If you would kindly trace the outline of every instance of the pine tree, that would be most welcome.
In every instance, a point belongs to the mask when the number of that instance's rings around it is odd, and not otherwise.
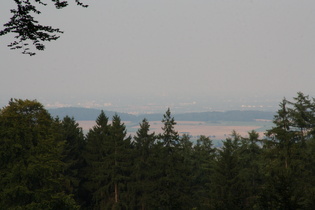
[[[108,169],[110,176],[111,183],[114,188],[114,208],[123,208],[129,205],[130,200],[130,196],[128,186],[129,178],[131,173],[130,168],[132,162],[131,157],[131,138],[129,135],[127,138],[127,131],[125,125],[121,121],[120,117],[116,113],[112,119],[112,125],[110,129],[111,145],[110,143],[111,152],[107,156],[107,162],[111,163]]]
[[[234,131],[233,131],[232,135],[223,142],[223,147],[218,152],[217,160],[212,178],[213,182],[212,187],[212,201],[214,209],[243,209],[244,205],[244,200],[242,194],[242,187],[239,175],[240,171],[239,152],[241,136]]]
[[[289,102],[288,100],[288,104],[292,106],[292,108],[288,108],[288,110],[292,124],[291,125],[291,130],[293,130],[299,134],[299,135],[295,136],[296,140],[296,141],[300,141],[303,146],[305,146],[305,141],[314,136],[315,132],[315,102],[314,104],[315,99],[309,99],[309,96],[305,96],[302,92],[298,92],[296,97],[293,98],[295,102]]]
[[[160,174],[156,183],[156,191],[159,205],[160,208],[167,209],[179,209],[185,206],[185,204],[180,202],[182,193],[180,184],[182,183],[182,177],[180,173],[180,169],[182,166],[182,160],[178,152],[179,142],[180,139],[177,131],[174,130],[174,126],[176,123],[174,119],[171,115],[170,109],[168,109],[164,115],[162,121],[164,125],[162,128],[163,132],[162,134],[158,135],[158,143],[156,147],[159,148],[159,153],[157,159],[156,159]]]
[[[174,117],[171,116],[170,108],[168,108],[166,112],[163,116],[162,122],[164,125],[162,128],[163,132],[159,137],[161,141],[165,148],[166,148],[170,151],[168,152],[172,152],[172,149],[170,148],[174,148],[179,142],[179,136],[178,132],[174,130],[174,127],[176,124]]]
[[[259,200],[260,191],[262,183],[262,178],[260,169],[261,167],[261,160],[262,148],[260,147],[260,143],[259,134],[253,130],[248,133],[248,138],[242,137],[240,147],[238,152],[239,154],[239,161],[240,167],[239,178],[242,184],[241,184],[243,189],[242,194],[244,201],[244,208],[249,209],[253,209],[257,208],[258,198]]]
[[[183,134],[179,140],[179,144],[176,148],[175,159],[176,159],[175,164],[176,164],[175,168],[177,172],[175,176],[177,181],[175,186],[178,193],[178,201],[177,201],[180,205],[180,209],[191,209],[197,206],[196,201],[193,197],[193,193],[192,191],[193,187],[194,173],[194,165],[193,154],[194,156],[193,144],[191,140],[191,136],[187,134]]]
[[[213,175],[214,165],[214,159],[216,150],[213,147],[212,140],[208,137],[201,135],[197,140],[196,144],[193,148],[193,155],[192,159],[193,161],[193,165],[192,172],[193,170],[192,185],[192,195],[194,203],[194,207],[197,207],[197,209],[211,209],[211,195],[210,190],[212,186],[211,176]]]
[[[150,209],[152,201],[154,197],[151,192],[152,192],[152,187],[154,180],[153,181],[154,174],[153,176],[154,169],[152,165],[153,160],[153,151],[155,140],[155,133],[150,133],[150,127],[149,122],[144,118],[139,128],[134,137],[134,160],[132,176],[133,180],[133,190],[132,190],[135,195],[135,208],[144,210],[145,209]]]
[[[295,102],[290,102],[285,99],[280,104],[280,108],[274,120],[275,127],[267,131],[267,137],[269,137],[269,141],[266,141],[265,146],[264,160],[265,164],[263,169],[265,176],[264,192],[261,197],[261,205],[265,208],[296,209],[301,208],[305,209],[309,206],[306,201],[306,197],[303,192],[308,188],[308,184],[306,180],[310,178],[307,171],[307,167],[309,160],[306,150],[306,144],[313,129],[312,123],[314,118],[314,113],[312,113],[312,107],[310,101],[302,93],[298,93],[298,97],[294,98]]]
[[[96,125],[91,129],[89,131],[86,138],[87,142],[84,151],[84,158],[86,166],[81,170],[84,175],[84,179],[82,181],[82,197],[85,197],[85,202],[84,206],[86,207],[104,209],[110,200],[111,187],[109,183],[110,181],[110,177],[107,170],[109,164],[106,158],[110,152],[110,126],[108,123],[108,119],[102,110],[100,114],[96,120]]]
[[[75,195],[75,199],[79,202],[81,202],[79,198],[80,198],[80,186],[82,178],[81,172],[81,168],[84,167],[84,163],[82,153],[83,153],[83,149],[85,145],[85,141],[83,131],[82,129],[76,121],[68,116],[66,115],[60,124],[61,128],[61,132],[62,138],[66,141],[62,159],[65,165],[64,173],[68,181],[67,186],[68,192]]]
[[[307,173],[307,174],[306,178],[304,175],[303,180],[305,188],[304,189],[303,195],[305,198],[304,203],[305,201],[305,206],[309,208],[307,209],[310,209],[315,206],[315,139],[314,137],[308,140],[307,143],[307,151],[306,153],[308,158],[307,159],[304,164],[305,164],[305,173]]]

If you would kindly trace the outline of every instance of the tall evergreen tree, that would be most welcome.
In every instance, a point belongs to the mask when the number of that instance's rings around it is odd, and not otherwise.
[[[243,198],[244,208],[247,209],[256,209],[258,205],[257,204],[259,199],[260,191],[262,183],[262,178],[260,168],[261,170],[261,160],[262,148],[260,147],[260,143],[259,134],[254,130],[249,132],[247,138],[242,137],[240,147],[238,152],[239,154],[239,162],[240,168],[239,177],[242,187],[243,191],[240,193]]]
[[[129,194],[128,183],[130,175],[130,169],[132,161],[131,158],[131,141],[130,143],[131,138],[126,136],[127,133],[125,125],[121,121],[119,116],[115,114],[112,119],[112,125],[108,124],[108,119],[103,111],[102,111],[96,121],[96,125],[87,133],[87,142],[85,152],[85,160],[87,165],[84,171],[86,179],[84,186],[85,186],[87,196],[91,193],[90,201],[85,205],[95,209],[123,209],[128,207],[131,195]]]
[[[67,116],[60,122],[61,129],[61,133],[62,137],[61,138],[65,140],[65,146],[63,154],[63,161],[65,165],[64,173],[68,181],[67,186],[68,191],[75,196],[75,198],[79,203],[80,191],[80,185],[83,178],[81,174],[81,170],[84,166],[83,156],[82,156],[85,143],[84,135],[82,129],[76,121],[68,116]]]
[[[291,130],[293,130],[299,134],[295,137],[296,141],[300,141],[305,147],[305,141],[314,136],[315,132],[315,99],[309,99],[309,96],[305,96],[302,92],[298,92],[296,97],[292,98],[295,100],[293,102],[289,102],[287,103],[293,107],[288,107],[288,110],[292,124],[291,125]]]
[[[295,98],[296,102],[288,102],[285,98],[280,104],[280,108],[274,120],[275,127],[269,130],[266,135],[270,139],[265,143],[264,168],[265,179],[264,192],[261,197],[262,202],[261,203],[264,208],[291,209],[307,208],[307,206],[303,192],[307,186],[304,180],[307,178],[306,169],[305,167],[307,160],[305,145],[306,147],[306,138],[308,135],[308,131],[312,126],[307,122],[312,120],[312,114],[308,116],[309,102],[303,94],[299,93],[297,98]]]
[[[175,186],[175,190],[177,190],[179,194],[177,199],[181,209],[190,209],[197,206],[195,201],[193,197],[193,189],[194,167],[194,163],[193,154],[194,156],[193,144],[191,140],[191,136],[187,134],[183,134],[179,140],[179,144],[176,148],[175,156],[174,158],[176,159],[175,164],[176,164],[175,168],[177,172],[176,175],[176,179],[177,181]]]
[[[84,151],[84,158],[86,165],[83,170],[84,177],[82,187],[83,191],[82,196],[85,197],[85,202],[84,206],[89,207],[93,209],[104,209],[110,199],[110,195],[109,194],[111,190],[109,184],[110,178],[107,171],[108,165],[106,158],[110,152],[110,126],[108,123],[108,119],[102,110],[100,114],[96,120],[96,124],[93,128],[89,130],[86,137],[87,141]]]
[[[182,183],[181,179],[183,178],[180,173],[181,164],[183,163],[181,158],[178,152],[180,139],[177,131],[174,130],[174,126],[176,123],[174,119],[171,115],[169,107],[162,119],[163,125],[162,129],[163,133],[158,135],[159,141],[156,148],[160,148],[157,165],[159,169],[160,174],[158,179],[156,183],[157,184],[156,188],[157,196],[159,200],[159,207],[163,209],[177,209],[184,208],[185,204],[181,200],[182,193],[180,184]]]
[[[217,209],[243,209],[244,205],[244,200],[242,196],[242,187],[241,182],[239,176],[240,170],[239,153],[238,153],[240,146],[241,136],[234,131],[233,131],[232,135],[223,142],[223,147],[219,150],[216,163],[215,168],[213,175],[212,196],[211,195],[213,205],[212,208]]]
[[[133,179],[133,191],[135,195],[135,208],[144,210],[152,208],[151,204],[155,198],[152,193],[152,186],[154,183],[154,169],[152,166],[154,156],[153,155],[153,150],[155,142],[155,133],[150,133],[150,126],[149,122],[144,118],[139,128],[134,137],[134,163],[132,175]]]
[[[110,150],[111,151],[107,156],[107,162],[111,164],[108,169],[110,177],[111,184],[114,188],[114,208],[126,208],[129,204],[131,195],[129,194],[128,183],[130,180],[130,173],[131,175],[130,169],[132,162],[131,157],[131,138],[129,135],[127,138],[127,131],[125,125],[121,121],[120,117],[116,113],[112,119],[112,125],[110,129],[110,135],[111,139]]]
[[[163,116],[162,122],[164,125],[162,128],[163,133],[159,135],[159,137],[163,145],[171,152],[172,149],[170,148],[174,148],[179,142],[179,135],[177,131],[173,129],[175,128],[173,127],[177,124],[175,121],[174,117],[171,116],[171,112],[169,107],[166,112]]]
[[[303,194],[305,198],[305,206],[307,206],[309,210],[310,209],[315,206],[315,138],[313,137],[307,141],[307,149],[306,156],[307,154],[307,159],[304,164],[305,164],[305,173],[307,173],[307,177],[304,176],[303,178],[304,186],[305,186]]]
[[[193,158],[192,156],[193,165],[192,172],[193,170],[192,185],[192,189],[193,189],[191,193],[193,198],[194,206],[198,209],[211,209],[211,193],[210,189],[212,188],[212,184],[211,177],[213,175],[215,154],[216,150],[213,147],[212,140],[208,137],[201,135],[197,140],[196,144],[193,148]]]

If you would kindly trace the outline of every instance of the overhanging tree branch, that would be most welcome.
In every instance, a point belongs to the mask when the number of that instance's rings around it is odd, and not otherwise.
[[[32,44],[36,50],[44,50],[45,48],[44,42],[56,40],[61,36],[56,35],[64,32],[58,28],[54,28],[50,26],[41,25],[35,18],[34,20],[34,15],[38,15],[42,13],[39,11],[36,6],[36,3],[40,5],[47,6],[47,4],[42,0],[13,0],[16,4],[16,9],[12,9],[11,12],[13,15],[10,19],[10,21],[4,24],[4,29],[0,31],[0,36],[2,36],[10,33],[17,34],[14,37],[16,40],[9,44],[8,47],[13,50],[17,49],[21,49],[23,54],[27,54],[31,56],[36,54],[33,49],[32,51],[28,45]],[[60,9],[64,8],[68,5],[68,1],[50,0],[55,4],[56,9]],[[78,6],[87,7],[88,5],[83,4],[80,0],[75,0]]]

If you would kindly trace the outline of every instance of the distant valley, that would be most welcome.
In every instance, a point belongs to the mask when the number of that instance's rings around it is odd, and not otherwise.
[[[179,133],[180,135],[187,134],[191,136],[192,140],[196,139],[200,135],[210,136],[210,137],[218,147],[221,143],[221,140],[226,139],[233,130],[245,137],[248,131],[255,130],[263,137],[266,130],[271,128],[274,112],[258,111],[245,111],[233,110],[235,111],[217,112],[196,112],[172,114],[177,124],[175,128]],[[67,115],[74,118],[80,125],[83,129],[85,134],[86,132],[95,125],[95,121],[101,111],[100,109],[71,107],[64,108],[48,109],[48,110],[54,118],[58,116],[61,119]],[[125,123],[127,130],[130,135],[135,135],[135,134],[139,127],[139,123],[145,118],[149,121],[151,126],[150,129],[151,132],[160,133],[162,125],[161,121],[163,117],[163,113],[157,114],[146,114],[136,115],[103,110],[110,121],[115,112],[120,116],[122,121]]]
[[[260,120],[271,121],[276,112],[260,111],[247,111],[233,110],[231,111],[219,112],[215,111],[203,112],[196,112],[172,114],[176,121],[193,121],[216,122],[227,121],[254,122]],[[66,107],[62,108],[48,109],[48,110],[53,117],[57,117],[62,118],[68,115],[78,121],[95,121],[101,111],[100,109],[87,108],[73,107]],[[108,111],[104,110],[105,114],[110,120],[116,112],[120,117],[122,121],[141,122],[145,118],[150,121],[160,121],[163,117],[164,113],[154,114],[146,114],[136,115],[125,113],[121,113],[112,111]]]

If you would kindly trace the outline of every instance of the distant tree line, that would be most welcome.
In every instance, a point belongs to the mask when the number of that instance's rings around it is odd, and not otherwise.
[[[293,101],[283,99],[274,118],[274,126],[266,132],[266,139],[260,139],[258,133],[254,131],[249,132],[248,137],[242,137],[235,131],[225,140],[221,148],[213,147],[211,139],[205,136],[200,136],[196,143],[191,142],[189,134],[179,135],[175,128],[176,123],[168,108],[162,119],[163,125],[161,134],[150,133],[150,123],[144,118],[135,136],[128,136],[126,128],[117,114],[113,116],[110,124],[107,115],[102,111],[96,120],[96,124],[85,136],[75,119],[67,116],[62,119],[53,118],[38,101],[13,99],[0,112],[0,209],[164,209],[287,209],[314,209],[315,202],[315,100],[299,92]]]

